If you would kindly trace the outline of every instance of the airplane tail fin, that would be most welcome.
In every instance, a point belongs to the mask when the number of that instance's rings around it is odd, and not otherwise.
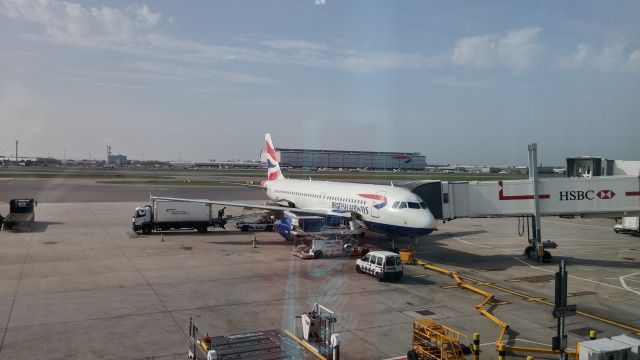
[[[265,135],[265,151],[267,155],[267,169],[268,167],[267,180],[269,181],[274,180],[285,179],[281,171],[274,146],[269,133],[265,134]]]

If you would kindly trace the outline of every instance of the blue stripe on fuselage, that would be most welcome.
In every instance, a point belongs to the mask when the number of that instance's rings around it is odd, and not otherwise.
[[[367,229],[372,231],[401,236],[422,236],[430,234],[435,229],[423,228],[417,228],[401,226],[387,224],[367,221],[364,222],[367,227]]]

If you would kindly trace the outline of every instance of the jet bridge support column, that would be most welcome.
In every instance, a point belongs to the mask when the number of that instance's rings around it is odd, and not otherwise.
[[[525,255],[530,258],[542,261],[549,261],[551,258],[551,254],[544,249],[546,244],[542,242],[541,227],[541,221],[540,200],[538,174],[537,157],[537,143],[528,144],[529,160],[529,178],[532,180],[533,186],[534,211],[532,216],[533,220],[531,224],[533,238],[529,239],[530,245],[525,248]],[[555,243],[548,241],[548,247],[554,247]]]

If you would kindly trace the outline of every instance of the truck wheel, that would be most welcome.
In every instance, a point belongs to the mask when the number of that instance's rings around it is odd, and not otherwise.
[[[381,272],[380,272],[376,274],[376,277],[379,282],[382,282],[384,278],[384,274]]]
[[[246,232],[248,232],[250,228],[249,227],[248,225],[244,225],[241,227],[241,231]]]
[[[417,360],[418,358],[416,353],[415,350],[412,349],[407,352],[407,357],[406,355],[407,360]]]
[[[142,227],[142,233],[146,235],[147,235],[151,234],[152,230],[152,226],[147,224]]]
[[[273,225],[268,225],[267,227],[266,225],[265,231],[273,232],[272,231],[274,230]]]
[[[196,229],[198,233],[206,233],[208,231],[207,226],[203,225],[201,225],[196,228]]]
[[[361,273],[363,272],[359,265],[356,264],[356,271],[357,273]]]
[[[316,250],[314,253],[314,259],[318,259],[322,257],[323,255],[322,251],[320,250]]]

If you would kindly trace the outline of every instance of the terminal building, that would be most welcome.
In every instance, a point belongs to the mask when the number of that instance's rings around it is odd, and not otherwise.
[[[379,170],[424,170],[426,166],[426,157],[417,152],[388,152],[354,151],[320,150],[276,148],[276,155],[281,167],[300,168],[329,169],[356,169]],[[261,156],[261,161],[266,162],[266,154],[263,152]]]
[[[128,161],[127,156],[123,155],[115,155],[109,154],[107,157],[107,165],[116,166],[124,166],[128,164]]]
[[[589,178],[593,176],[635,175],[636,176],[640,176],[640,161],[628,160],[609,160],[601,157],[591,156],[581,156],[577,157],[570,157],[566,158],[566,171],[567,177],[585,177]]]

